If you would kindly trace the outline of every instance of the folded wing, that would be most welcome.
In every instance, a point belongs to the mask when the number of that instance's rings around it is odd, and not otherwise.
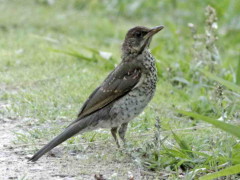
[[[121,63],[106,79],[90,96],[87,101],[83,104],[81,111],[79,112],[77,121],[86,116],[102,108],[123,96],[129,92],[139,81],[141,77],[141,72],[140,68],[134,66],[134,64],[128,63]]]

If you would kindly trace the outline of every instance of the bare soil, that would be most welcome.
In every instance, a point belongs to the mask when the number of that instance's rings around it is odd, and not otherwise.
[[[144,179],[153,179],[142,174],[145,172],[137,167],[131,158],[116,155],[120,153],[116,148],[114,142],[91,143],[85,151],[71,154],[68,150],[63,148],[61,145],[55,149],[52,153],[44,156],[35,163],[29,162],[28,158],[32,156],[32,148],[29,148],[30,145],[15,144],[14,141],[16,137],[15,133],[21,131],[26,128],[23,122],[17,118],[5,117],[0,113],[0,153],[0,180],[9,179],[30,179],[43,180],[47,179],[56,180],[76,180],[74,179],[84,180],[99,179],[94,176],[100,177],[100,173],[104,179],[129,179],[133,180]],[[0,104],[1,111],[8,105],[4,104]]]

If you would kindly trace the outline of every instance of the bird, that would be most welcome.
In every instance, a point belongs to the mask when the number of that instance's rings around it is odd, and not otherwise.
[[[153,36],[165,27],[161,25],[151,28],[143,26],[137,26],[128,30],[122,45],[122,52],[121,61],[115,68],[106,78],[99,87],[96,88],[82,106],[78,114],[77,118],[58,135],[29,159],[30,161],[35,162],[46,153],[71,137],[86,132],[95,130],[101,128],[107,128],[111,129],[111,133],[118,147],[120,146],[117,135],[117,133],[124,144],[125,142],[125,136],[129,122],[141,113],[148,104],[154,95],[156,89],[157,79],[157,72],[155,60],[149,49],[150,44]]]

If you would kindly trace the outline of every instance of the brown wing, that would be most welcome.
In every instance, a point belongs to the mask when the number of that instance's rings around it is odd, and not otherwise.
[[[135,67],[135,65],[131,63],[121,63],[113,72],[109,74],[109,75],[100,87],[99,87],[93,92],[85,103],[84,103],[82,108],[78,115],[78,120],[85,116],[86,116],[104,107],[110,103],[121,97],[130,91],[139,81],[141,76],[141,72],[140,68]]]

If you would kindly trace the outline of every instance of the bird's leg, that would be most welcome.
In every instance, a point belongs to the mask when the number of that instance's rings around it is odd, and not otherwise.
[[[124,146],[126,141],[125,140],[125,136],[127,129],[128,123],[123,123],[118,131],[119,137],[120,137],[124,144]]]
[[[111,130],[112,136],[113,136],[116,143],[119,149],[120,147],[120,145],[117,137],[117,133],[118,127],[113,127],[115,128],[111,128]]]

